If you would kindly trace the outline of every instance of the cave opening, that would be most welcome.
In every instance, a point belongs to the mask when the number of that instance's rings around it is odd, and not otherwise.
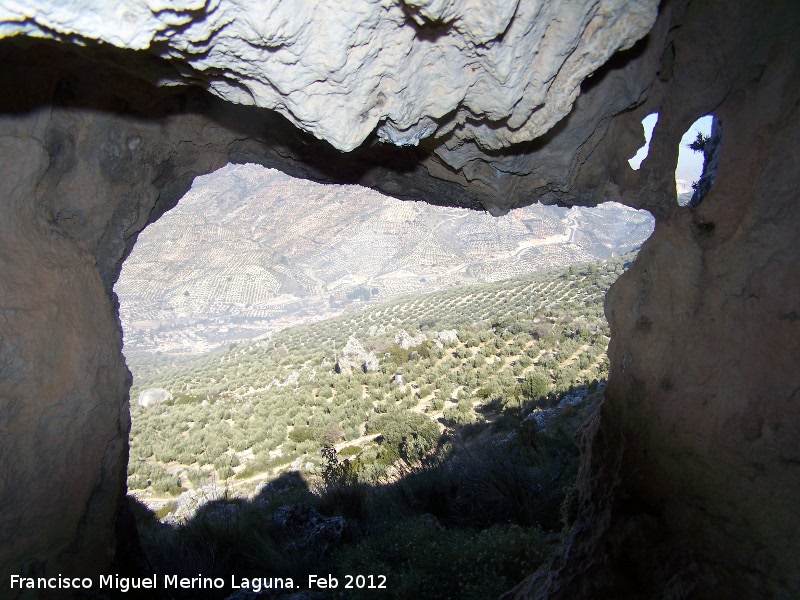
[[[658,113],[651,113],[642,119],[642,124],[644,131],[645,139],[645,143],[642,147],[638,149],[636,154],[628,160],[630,166],[633,170],[638,171],[642,163],[649,153],[650,142],[652,138],[654,128],[658,120]]]
[[[554,35],[551,57],[591,59],[595,65],[550,63],[559,80],[594,70],[616,46],[651,32],[596,74],[552,137],[531,130],[520,138],[535,140],[526,156],[475,148],[476,162],[429,137],[416,149],[385,151],[371,144],[344,156],[318,138],[342,140],[341,136],[304,134],[263,108],[236,106],[237,98],[209,99],[218,75],[243,84],[262,69],[227,61],[251,56],[271,32],[240,36],[256,43],[244,52],[213,52],[222,62],[208,63],[201,49],[202,73],[179,57],[211,19],[187,10],[185,26],[175,27],[175,12],[143,13],[173,40],[110,52],[114,45],[93,35],[113,30],[88,14],[58,22],[71,31],[54,32],[48,10],[13,9],[4,29],[3,161],[1,392],[2,493],[2,572],[49,576],[106,573],[114,550],[114,523],[121,524],[128,435],[128,372],[120,353],[121,335],[112,283],[135,238],[152,216],[169,209],[194,176],[231,162],[258,161],[320,180],[358,182],[399,195],[417,194],[433,202],[502,210],[549,193],[568,204],[593,196],[598,181],[609,198],[620,192],[629,204],[657,209],[659,228],[606,301],[613,329],[612,372],[602,409],[586,432],[580,518],[556,559],[514,594],[577,596],[589,589],[613,598],[623,593],[721,595],[757,596],[798,596],[797,486],[798,426],[797,236],[798,10],[790,3],[676,2],[648,3],[655,24],[641,12],[644,2],[604,14],[622,20],[563,18],[562,7],[539,23]],[[298,95],[317,92],[312,108],[328,108],[330,97],[355,110],[327,132],[348,133],[364,125],[362,92],[379,91],[371,119],[412,110],[421,117],[432,113],[414,83],[437,84],[448,93],[495,103],[506,92],[522,91],[528,107],[510,121],[466,123],[460,110],[444,117],[442,127],[467,125],[466,143],[487,133],[507,141],[527,115],[568,107],[569,87],[551,85],[539,68],[527,68],[475,88],[473,81],[426,77],[420,61],[403,61],[406,76],[363,86],[314,89],[317,83],[359,83],[339,68]],[[694,117],[713,110],[731,133],[714,193],[693,210],[678,209],[670,171],[639,178],[627,169],[631,109],[658,106],[668,147],[652,153],[648,163],[673,166],[677,135]],[[237,555],[243,565],[256,554],[279,556],[255,508],[251,520],[212,519],[236,509],[205,510],[213,527],[252,531],[255,544]],[[273,48],[260,47],[273,65],[316,69],[329,44],[310,34],[316,53],[283,45],[293,61],[274,60]],[[419,555],[474,558],[496,532]],[[440,538],[442,520],[420,518],[388,541],[402,544],[414,535]],[[435,579],[458,583],[483,562],[441,562]],[[493,45],[507,57],[519,47],[546,48],[539,38],[507,35]],[[424,509],[434,516],[451,507],[446,486],[432,486]],[[383,77],[385,53],[346,53],[349,67],[369,60]],[[148,36],[114,8],[104,23]],[[483,54],[474,62],[479,78],[497,71],[498,62]],[[252,358],[280,362],[294,341]],[[172,558],[197,575],[201,563],[190,555],[176,552]],[[453,32],[457,57],[471,47],[460,24]],[[361,487],[338,488],[357,513]],[[391,105],[391,89],[409,84],[404,106]],[[579,47],[572,50],[561,26],[574,24]],[[209,50],[233,48],[208,30]],[[520,537],[504,536],[505,546],[538,547]],[[335,408],[338,396],[327,387],[321,405]],[[318,123],[313,109],[296,119],[295,124]],[[636,24],[622,43],[617,24]],[[338,458],[329,474],[348,480]],[[209,546],[227,561],[231,545]],[[542,81],[554,93],[538,104]],[[219,418],[230,428],[238,416],[233,411]],[[353,39],[344,35],[327,38],[331,46]],[[260,500],[284,496],[273,486]],[[479,573],[483,581],[498,580],[496,571]],[[375,545],[370,550],[376,557],[392,544]],[[351,12],[329,22],[351,24]],[[507,333],[498,318],[491,335]],[[370,37],[379,46],[395,35]],[[294,386],[280,388],[294,402]],[[287,72],[283,82],[304,80]],[[560,187],[568,170],[570,190]],[[521,13],[513,23],[529,26]]]
[[[678,161],[675,174],[678,204],[682,206],[697,205],[712,187],[716,171],[716,165],[711,163],[712,155],[716,161],[719,148],[721,132],[714,136],[714,140],[711,144],[714,116],[710,114],[698,118],[687,130],[680,140]],[[708,166],[710,170],[706,173]]]
[[[714,115],[709,114],[696,119],[683,135],[679,143],[677,163],[675,173],[675,183],[677,195],[677,201],[680,206],[697,206],[708,193],[714,184],[721,142],[721,125]],[[638,171],[649,154],[653,132],[658,122],[659,114],[654,111],[643,118],[642,123],[645,139],[645,143],[628,162],[632,170]]]
[[[147,552],[160,569],[185,569],[165,557],[195,546],[197,531],[206,527],[205,545],[221,544],[220,513],[239,521],[300,510],[297,503],[313,508],[317,519],[344,519],[348,527],[375,521],[382,527],[406,526],[418,533],[414,554],[424,550],[427,533],[420,520],[427,514],[448,528],[489,528],[507,520],[524,528],[520,538],[538,549],[537,535],[560,528],[564,494],[576,472],[578,451],[565,431],[573,430],[598,403],[606,379],[608,331],[602,312],[606,289],[625,270],[654,227],[651,215],[609,202],[594,208],[533,205],[498,218],[474,211],[394,199],[364,187],[318,184],[253,164],[230,165],[197,180],[177,205],[141,233],[116,282],[126,359],[133,374],[128,488]],[[483,498],[499,465],[524,476],[490,500]],[[229,562],[215,567],[198,548],[189,571],[248,570]],[[266,543],[259,553],[285,549],[287,532],[260,531]],[[482,485],[454,492],[449,487],[466,467]],[[353,547],[337,548],[333,555],[364,552],[379,539],[365,534]],[[549,470],[565,472],[539,493],[540,478]],[[478,445],[488,456],[473,462],[463,445]],[[243,533],[231,553],[235,555],[253,540]],[[498,545],[518,534],[506,530],[490,543]],[[378,519],[376,501],[393,508]],[[553,453],[547,461],[537,452],[541,443]],[[310,549],[296,551],[294,559],[304,562]],[[415,565],[412,570],[424,573],[431,565]]]
[[[650,215],[610,201],[593,208],[532,205],[498,218],[476,211],[399,200],[358,185],[319,184],[251,163],[233,164],[197,179],[177,205],[140,234],[114,288],[119,297],[126,352],[201,353],[244,340],[260,338],[285,327],[308,324],[372,302],[477,283],[493,282],[529,273],[617,256],[637,248],[653,230]],[[181,335],[184,328],[199,326],[194,335]],[[322,280],[312,272],[324,272]]]

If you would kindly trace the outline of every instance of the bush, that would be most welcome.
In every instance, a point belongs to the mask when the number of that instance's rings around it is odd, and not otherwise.
[[[201,469],[197,468],[198,469],[189,469],[186,473],[187,477],[192,484],[196,487],[200,487],[210,481],[209,473]]]
[[[369,428],[370,432],[382,433],[386,454],[394,454],[393,449],[396,449],[396,454],[407,462],[415,463],[436,447],[439,437],[438,426],[430,419],[420,414],[400,411],[378,415],[373,415],[369,422]]]
[[[137,475],[133,475],[128,477],[127,485],[129,489],[140,490],[146,489],[148,486],[148,480],[144,477]]]
[[[342,457],[348,457],[357,455],[361,453],[362,448],[356,445],[350,445],[343,448],[338,454]]]
[[[313,441],[316,437],[315,431],[311,427],[303,425],[296,425],[288,435],[289,439],[298,444],[307,441]]]
[[[234,471],[230,466],[226,465],[216,470],[217,474],[220,480],[224,481],[230,478],[234,475]]]
[[[539,369],[534,369],[526,375],[525,379],[518,386],[519,393],[525,398],[532,401],[536,401],[548,394],[551,388],[551,382],[550,378],[546,373]]]
[[[398,598],[412,597],[421,600],[427,599],[456,598],[467,600],[480,600],[497,597],[536,569],[545,557],[548,549],[544,534],[537,528],[526,528],[513,525],[498,525],[484,530],[458,529],[444,530],[428,515],[398,522],[380,534],[369,537],[352,547],[343,549],[339,554],[340,570],[345,573],[372,572],[384,574],[392,584],[392,596]],[[373,598],[375,592],[354,590],[349,598]]]
[[[168,515],[175,511],[177,507],[177,502],[173,501],[169,501],[156,511],[155,515],[158,520],[162,520]]]
[[[346,439],[346,434],[344,428],[338,423],[334,423],[326,428],[323,435],[323,439],[324,443],[329,444],[334,444],[338,442],[342,441]]]
[[[450,425],[458,425],[460,426],[472,424],[476,422],[476,415],[470,411],[462,411],[459,407],[453,406],[444,410],[443,417]]]
[[[361,519],[365,516],[366,498],[366,488],[359,480],[358,476],[359,466],[357,459],[346,459],[339,461],[336,451],[332,446],[326,445],[320,450],[323,458],[322,475],[324,483],[321,504],[323,509],[327,506],[328,510],[332,512],[338,510],[348,517]]]

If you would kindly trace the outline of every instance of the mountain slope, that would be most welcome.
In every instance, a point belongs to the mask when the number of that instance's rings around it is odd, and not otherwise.
[[[610,203],[593,210],[538,206],[526,207],[499,219],[477,212],[395,200],[359,186],[327,186],[291,178],[279,172],[251,165],[233,165],[198,180],[180,204],[143,232],[116,285],[128,350],[199,351],[236,339],[256,336],[284,326],[326,318],[362,301],[437,290],[462,284],[489,282],[571,263],[606,258],[638,246],[652,231],[651,216]]]

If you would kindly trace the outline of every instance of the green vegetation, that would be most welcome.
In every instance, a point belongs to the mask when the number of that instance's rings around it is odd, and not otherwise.
[[[468,528],[453,529],[444,535],[430,518],[419,517],[401,521],[381,535],[368,538],[360,544],[341,553],[341,571],[350,573],[377,572],[385,574],[392,587],[391,598],[482,599],[495,598],[515,585],[527,574],[533,573],[548,553],[549,549],[541,530],[521,527],[517,525],[494,525],[484,530]],[[364,598],[374,597],[368,589],[349,597]]]
[[[153,563],[166,572],[228,577],[232,574],[303,578],[306,573],[383,573],[391,582],[389,598],[494,598],[537,568],[552,548],[547,540],[573,517],[578,453],[571,436],[603,395],[596,389],[607,373],[608,328],[603,316],[604,293],[634,257],[630,255],[605,262],[399,300],[324,322],[282,331],[269,340],[235,346],[202,357],[154,359],[131,365],[135,373],[133,396],[150,387],[168,388],[174,399],[153,408],[134,407],[128,487],[161,499],[213,482],[225,489],[228,500],[207,504],[191,518],[166,528],[141,506],[137,508],[144,544]],[[311,556],[271,525],[276,508],[300,502],[326,516],[339,515],[349,522],[348,537],[321,556]],[[337,355],[352,335],[380,360],[378,371],[336,370]],[[172,500],[157,516],[161,519],[178,506]],[[574,394],[588,399],[572,405]],[[363,597],[354,591],[338,597]],[[254,497],[253,488],[266,484]],[[546,428],[536,419],[548,418]]]
[[[703,134],[702,132],[698,131],[695,140],[688,144],[686,146],[695,152],[704,152],[706,145],[711,137]]]
[[[169,528],[158,522],[175,503],[155,515],[134,501],[143,544],[150,560],[159,571],[190,577],[200,573],[229,580],[231,573],[240,577],[265,576],[291,577],[296,581],[307,581],[308,574],[330,573],[343,581],[345,573],[379,573],[386,576],[388,597],[431,599],[446,598],[476,600],[498,596],[535,570],[551,552],[555,539],[549,534],[570,523],[574,493],[572,487],[577,467],[577,452],[570,435],[602,396],[596,392],[580,410],[565,410],[545,433],[534,429],[525,420],[507,424],[503,437],[463,443],[458,436],[436,436],[437,446],[421,459],[409,452],[393,461],[391,475],[371,484],[364,480],[371,463],[363,459],[367,451],[346,458],[327,445],[321,449],[322,463],[318,478],[303,478],[295,472],[285,473],[262,488],[252,499],[227,499],[203,505],[192,518]],[[301,545],[306,536],[280,528],[274,520],[278,508],[289,505],[311,507],[329,518],[341,514],[349,525],[341,539],[331,541],[327,536],[310,546]],[[413,427],[428,428],[416,419],[382,419],[379,425],[395,450],[411,435],[433,440]],[[175,591],[176,598],[225,598],[227,590]],[[372,598],[374,590],[338,590],[323,598]]]
[[[179,493],[201,472],[206,480],[225,481],[232,471],[239,480],[283,467],[298,459],[320,465],[319,447],[348,441],[364,448],[377,443],[363,437],[382,432],[379,424],[414,419],[417,428],[432,429],[437,418],[454,427],[482,425],[482,408],[516,410],[519,417],[524,403],[545,398],[606,377],[608,332],[602,311],[605,292],[632,257],[628,256],[597,264],[517,278],[496,284],[479,285],[398,300],[329,321],[282,331],[267,341],[235,346],[199,357],[153,357],[131,363],[135,375],[132,398],[150,387],[166,387],[175,399],[153,408],[132,407],[131,455],[128,481],[130,489]],[[334,347],[341,349],[351,335],[380,358],[380,371],[335,373]],[[432,446],[428,434],[395,443],[392,430],[369,452],[381,457],[421,455]],[[413,335],[427,334],[427,340],[404,350],[394,338],[402,329]],[[435,332],[456,329],[458,338],[442,343],[434,337]],[[403,373],[403,385],[395,384],[394,373]]]

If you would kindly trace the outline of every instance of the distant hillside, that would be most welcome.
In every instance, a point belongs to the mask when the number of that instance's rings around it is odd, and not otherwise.
[[[177,207],[143,232],[117,283],[127,352],[154,350],[172,352],[203,351],[233,340],[252,338],[285,326],[327,318],[367,301],[379,301],[400,295],[432,291],[464,284],[489,282],[549,268],[610,257],[638,246],[652,231],[651,216],[610,203],[593,210],[537,206],[520,209],[498,219],[482,213],[395,200],[359,186],[327,186],[291,178],[279,172],[251,165],[230,166],[199,180]]]
[[[607,376],[608,327],[603,314],[605,292],[635,257],[628,255],[615,259],[522,276],[500,282],[469,286],[397,299],[319,323],[286,329],[260,342],[236,345],[200,356],[160,356],[143,353],[128,361],[133,374],[130,486],[148,499],[163,499],[166,492],[206,481],[225,481],[235,472],[242,485],[254,483],[249,477],[273,474],[291,464],[319,463],[318,449],[328,434],[341,445],[374,446],[369,425],[385,413],[419,413],[446,427],[469,424],[487,426],[486,411],[513,411],[518,422],[523,416],[524,380],[534,376],[559,399],[579,387],[584,394]],[[374,364],[366,368],[341,368],[347,346],[373,356]],[[136,399],[155,395],[154,387],[166,401],[154,406],[140,407]]]
[[[571,526],[578,511],[576,480],[580,462],[574,434],[600,404],[608,371],[608,326],[602,314],[606,290],[635,258],[632,254],[604,261],[396,299],[347,313],[331,320],[283,330],[257,342],[237,344],[201,355],[171,356],[142,353],[129,363],[133,372],[130,447],[127,482],[145,547],[172,573],[179,568],[226,577],[236,569],[281,568],[283,573],[297,573],[303,565],[327,573],[382,573],[391,584],[387,598],[423,593],[425,598],[495,598],[546,560],[554,534]],[[353,598],[374,598],[374,591],[367,589]],[[450,580],[464,583],[454,593]],[[331,548],[321,559],[317,548]]]

